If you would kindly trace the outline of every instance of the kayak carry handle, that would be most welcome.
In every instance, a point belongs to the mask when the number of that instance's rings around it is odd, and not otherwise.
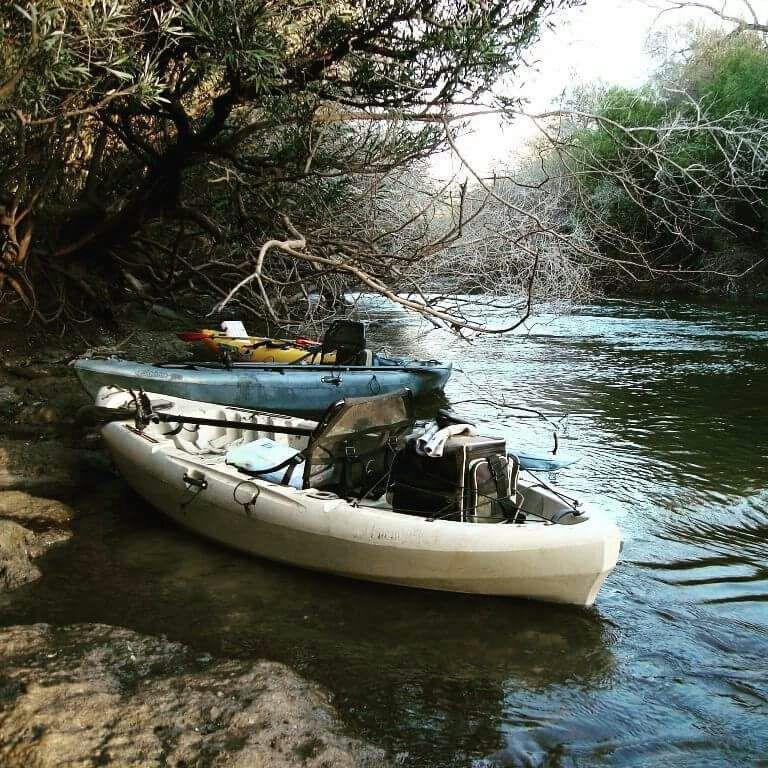
[[[185,473],[183,476],[183,482],[189,487],[195,487],[201,490],[205,490],[208,486],[208,482],[204,475],[192,475]]]

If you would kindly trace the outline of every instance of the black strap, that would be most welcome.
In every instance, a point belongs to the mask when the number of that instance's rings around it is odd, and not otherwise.
[[[293,474],[296,468],[304,459],[303,454],[300,453],[293,457],[295,459],[300,456],[302,461],[295,461],[289,464],[283,477],[281,481],[281,485],[289,485]]]
[[[271,473],[287,467],[288,469],[280,483],[286,486],[289,482],[293,472],[300,463],[306,459],[302,451],[271,467],[258,470],[245,470],[241,467],[228,461],[224,462],[230,466],[234,466],[248,474],[257,476]]]
[[[516,520],[520,512],[513,495],[514,490],[511,486],[509,470],[509,464],[513,459],[496,454],[491,456],[487,459],[491,476],[494,481],[498,498],[494,500],[506,518]]]

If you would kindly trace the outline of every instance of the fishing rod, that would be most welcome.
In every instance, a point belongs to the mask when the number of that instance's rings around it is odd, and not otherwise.
[[[153,409],[151,401],[142,389],[137,394],[133,390],[129,390],[136,406],[135,416],[136,429],[140,431],[150,423],[171,423],[181,425],[185,424],[254,430],[302,436],[311,436],[317,428],[301,427],[263,423],[252,420],[248,421],[239,421],[190,416],[178,414],[160,413]]]

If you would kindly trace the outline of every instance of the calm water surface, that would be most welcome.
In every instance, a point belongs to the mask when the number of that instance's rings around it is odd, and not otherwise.
[[[528,405],[564,419],[561,451],[582,455],[579,464],[550,478],[608,512],[622,527],[626,540],[622,560],[590,610],[506,600],[445,595],[356,583],[257,561],[199,541],[163,522],[118,481],[100,490],[106,500],[80,522],[80,535],[44,560],[45,579],[14,593],[13,602],[0,603],[0,622],[104,622],[171,637],[215,654],[284,661],[327,687],[348,726],[364,738],[393,750],[407,766],[768,766],[768,315],[677,304],[614,304],[578,307],[572,315],[538,317],[523,333],[464,345],[384,309],[371,335],[395,352],[454,359],[459,369],[446,390],[452,402],[493,400]],[[456,406],[517,446],[549,448],[552,439],[545,425],[483,401]]]

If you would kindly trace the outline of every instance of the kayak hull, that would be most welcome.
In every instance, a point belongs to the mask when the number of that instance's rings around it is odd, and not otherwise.
[[[185,366],[159,366],[110,358],[106,359],[81,359],[74,362],[74,369],[82,385],[94,397],[102,386],[148,390],[156,393],[193,400],[294,415],[318,415],[340,399],[390,393],[409,388],[416,397],[443,390],[451,372],[451,366],[426,362],[413,362],[403,366],[381,367],[253,364],[229,368],[193,364]]]
[[[318,571],[374,582],[453,592],[508,596],[587,606],[593,603],[602,584],[617,562],[621,538],[615,524],[594,515],[575,525],[558,525],[545,522],[495,525],[427,519],[394,511],[384,501],[351,503],[333,494],[313,489],[300,490],[260,480],[226,464],[223,456],[191,454],[178,448],[180,438],[166,438],[158,431],[168,425],[152,425],[139,434],[129,422],[111,422],[103,428],[104,438],[123,477],[142,497],[176,523],[204,537],[255,556]],[[534,482],[518,486],[530,508],[560,503],[557,497]],[[189,404],[186,413],[231,418],[225,410],[202,404]],[[206,481],[199,493],[185,483],[184,476]],[[174,413],[185,412],[179,400],[172,403]]]

